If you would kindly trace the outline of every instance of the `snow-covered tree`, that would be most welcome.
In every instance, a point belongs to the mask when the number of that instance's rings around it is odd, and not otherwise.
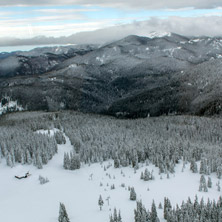
[[[100,208],[101,211],[102,209],[102,205],[103,207],[104,202],[101,195],[99,197],[98,204]]]
[[[134,200],[132,201],[136,200],[136,195],[137,197],[134,187],[131,187],[130,192],[130,200]]]
[[[150,218],[151,218],[151,222],[158,222],[159,220],[158,216],[157,215],[156,206],[154,201],[153,200],[152,204]]]
[[[212,188],[212,182],[211,177],[208,177],[207,186],[208,188]]]
[[[60,207],[59,212],[58,222],[70,222],[66,209],[64,204],[62,203],[60,203]]]
[[[207,192],[208,190],[205,177],[203,176],[205,175],[201,175],[199,189],[199,191],[202,191]]]

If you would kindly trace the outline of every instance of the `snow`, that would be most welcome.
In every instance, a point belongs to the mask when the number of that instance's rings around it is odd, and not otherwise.
[[[9,101],[4,105],[2,105],[1,101],[0,104],[0,115],[2,115],[2,114],[7,112],[7,110],[19,111],[23,111],[24,109],[22,106],[18,105],[17,101],[13,101],[8,97],[4,97]]]
[[[150,38],[161,37],[167,36],[170,37],[172,34],[169,32],[159,32],[161,31],[158,32],[154,31],[148,34],[149,39]]]
[[[173,57],[173,55],[175,51],[175,50],[179,50],[183,48],[181,47],[177,47],[175,48],[171,48],[163,49],[163,51],[169,53],[169,57]]]
[[[199,42],[201,40],[199,39],[194,39],[191,41],[195,42]]]
[[[69,68],[77,68],[77,65],[76,64],[73,64],[69,65]]]
[[[102,65],[104,63],[104,59],[100,57],[96,57],[96,60],[100,62],[101,62]]]
[[[129,167],[116,169],[113,166],[113,161],[109,161],[90,165],[84,165],[78,170],[74,171],[64,170],[62,166],[64,153],[73,150],[73,148],[68,137],[64,135],[66,139],[66,144],[62,145],[58,145],[58,152],[48,164],[41,170],[29,165],[17,165],[13,168],[7,167],[4,159],[0,164],[0,215],[1,221],[34,222],[56,222],[58,217],[59,209],[59,201],[64,203],[71,221],[80,222],[91,222],[89,221],[103,222],[109,220],[109,216],[114,207],[121,210],[123,221],[134,222],[134,213],[133,211],[136,207],[136,201],[129,201],[129,195],[128,186],[133,186],[137,194],[137,200],[142,199],[143,203],[147,208],[151,207],[152,200],[154,199],[157,206],[161,201],[163,206],[164,197],[168,197],[171,201],[172,205],[180,204],[190,196],[192,200],[197,193],[199,200],[202,196],[206,200],[208,198],[217,200],[221,192],[217,192],[216,185],[217,179],[215,175],[211,175],[213,186],[207,193],[202,192],[198,192],[200,175],[191,173],[188,163],[182,173],[183,163],[181,162],[177,165],[175,175],[171,174],[169,180],[164,173],[161,179],[157,168],[152,165],[147,166],[143,165],[135,174],[133,169]],[[147,182],[140,180],[140,174],[147,167],[149,171],[154,170],[155,180]],[[32,175],[28,179],[18,180],[13,177],[16,175],[24,175],[28,170]],[[38,179],[39,175],[49,178],[49,182],[41,186]],[[37,132],[51,136],[59,129],[49,130],[41,130]],[[99,211],[98,200],[100,193],[104,201],[103,211]],[[164,221],[162,215],[163,211],[158,209],[158,213],[161,221]],[[112,190],[109,188],[113,183],[116,189]],[[120,186],[123,182],[126,188]],[[109,203],[105,200],[110,197]],[[101,182],[104,186],[99,186]],[[104,172],[104,166],[107,168]]]
[[[56,77],[53,77],[48,79],[51,81],[55,81],[56,79]]]
[[[117,46],[113,47],[113,49],[116,53],[117,50],[117,47],[115,47]]]

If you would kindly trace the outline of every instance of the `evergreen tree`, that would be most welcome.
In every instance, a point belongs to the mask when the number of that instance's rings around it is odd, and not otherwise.
[[[114,222],[112,215],[110,217],[110,222]]]
[[[208,177],[207,186],[208,188],[212,188],[212,182],[211,177]]]
[[[142,201],[137,201],[137,207],[134,211],[134,216],[135,222],[150,222],[150,218],[149,215],[146,210],[142,203]]]
[[[117,156],[117,154],[114,159],[114,166],[115,168],[119,168],[120,166],[120,162]]]
[[[122,222],[122,219],[120,210],[119,209],[118,215],[117,222]]]
[[[144,177],[144,181],[146,181],[150,180],[150,173],[147,168],[146,170],[145,168]]]
[[[151,222],[158,222],[159,220],[157,214],[155,202],[153,200],[151,210]]]
[[[200,164],[200,174],[207,174],[207,163],[206,159],[203,159],[202,157]]]
[[[134,200],[132,201],[136,200],[136,195],[137,197],[134,187],[131,187],[130,192],[130,200]]]
[[[70,163],[70,170],[73,170],[80,169],[81,163],[80,162],[80,158],[79,154],[72,153],[71,152],[70,157],[71,155],[70,160],[71,158]]]
[[[203,176],[205,175],[201,175],[199,189],[199,191],[202,191],[207,192],[208,191],[205,177]]]
[[[102,205],[103,207],[104,202],[101,195],[99,197],[98,204],[100,208],[101,211],[102,209]]]
[[[62,203],[60,203],[60,207],[59,212],[58,222],[70,222],[68,215],[66,211],[65,205]]]
[[[197,163],[196,163],[194,159],[192,159],[191,162],[190,166],[190,170],[194,173],[197,173],[198,171]]]
[[[220,183],[220,182],[219,180],[217,184],[216,182],[217,190],[220,191],[221,190]]]
[[[115,207],[114,209],[113,218],[114,222],[117,222],[118,218],[117,211]]]
[[[63,165],[64,169],[70,169],[70,164],[71,164],[70,160],[69,155],[68,153],[64,153]]]
[[[164,200],[164,219],[166,219],[167,221],[168,215],[168,214],[170,211],[172,207],[169,199],[165,197]]]
[[[13,158],[10,152],[9,154],[8,152],[6,160],[7,166],[13,167],[14,165]]]
[[[39,153],[37,153],[36,161],[36,165],[38,169],[42,169],[43,168],[42,163],[42,159]]]
[[[140,179],[143,180],[144,180],[144,175],[142,171],[141,174]]]

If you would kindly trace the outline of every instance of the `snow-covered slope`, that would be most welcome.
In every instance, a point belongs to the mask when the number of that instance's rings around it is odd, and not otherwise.
[[[207,193],[198,192],[200,175],[191,173],[188,164],[183,167],[182,161],[176,166],[176,170],[174,174],[170,174],[170,178],[167,178],[166,174],[158,175],[158,169],[151,165],[140,165],[140,169],[135,172],[133,168],[128,167],[115,169],[113,166],[113,161],[108,161],[101,164],[84,165],[78,170],[74,171],[64,170],[62,166],[64,152],[70,152],[73,148],[68,137],[66,135],[66,144],[62,145],[58,145],[58,152],[48,164],[41,170],[29,165],[17,165],[12,168],[7,167],[4,159],[0,164],[0,221],[11,222],[17,221],[18,222],[56,222],[58,217],[59,209],[59,202],[64,202],[71,222],[92,222],[90,221],[102,222],[109,221],[109,216],[115,207],[121,210],[122,222],[134,222],[134,215],[133,211],[136,207],[136,201],[129,201],[129,195],[128,186],[134,187],[137,194],[137,200],[141,199],[146,207],[150,209],[153,199],[158,207],[159,202],[163,203],[164,197],[169,197],[173,205],[180,204],[189,197],[193,200],[195,195],[206,200],[208,198],[217,200],[221,192],[217,192],[216,183],[218,180],[215,175],[211,175],[213,186]],[[147,182],[140,180],[140,174],[146,168],[154,171],[155,180]],[[32,174],[29,178],[21,180],[14,178],[15,174],[19,176],[23,175],[28,171]],[[99,211],[98,200],[100,194],[105,202],[102,211]],[[48,183],[40,185],[38,178],[40,175],[49,179]],[[37,132],[51,135],[57,130],[46,131],[42,130]],[[158,210],[159,217],[163,222],[163,210]],[[106,199],[110,196],[109,205]],[[113,184],[115,185],[115,189],[111,190]]]
[[[29,110],[44,110],[55,111],[63,109],[79,110],[85,112],[107,114],[117,116],[118,113],[124,113],[123,117],[145,117],[149,113],[152,117],[173,112],[185,114],[210,115],[222,113],[222,101],[221,96],[222,92],[221,85],[221,72],[216,73],[219,77],[217,82],[212,77],[217,71],[214,66],[221,68],[222,42],[222,37],[187,37],[172,33],[152,33],[145,37],[131,35],[122,39],[99,47],[93,46],[75,46],[66,48],[36,49],[30,52],[18,54],[4,55],[0,60],[0,98],[5,95],[9,95]],[[201,91],[193,81],[195,78],[195,82],[206,81],[212,86]],[[191,86],[183,82],[184,77]]]

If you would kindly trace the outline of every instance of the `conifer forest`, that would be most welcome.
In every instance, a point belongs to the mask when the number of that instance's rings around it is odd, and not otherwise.
[[[98,221],[117,222],[131,221],[136,222],[150,222],[165,221],[169,222],[194,221],[207,221],[217,222],[222,221],[222,203],[220,185],[222,174],[222,121],[219,117],[175,116],[149,117],[141,119],[119,119],[112,117],[67,111],[61,112],[23,112],[7,114],[0,117],[0,154],[1,164],[7,171],[11,169],[13,173],[22,172],[26,169],[31,169],[29,179],[23,180],[12,179],[14,183],[30,181],[36,177],[42,188],[52,185],[56,172],[48,170],[51,162],[51,168],[57,164],[56,159],[60,159],[59,172],[67,176],[63,176],[82,183],[83,174],[87,174],[87,179],[82,189],[89,189],[97,189],[94,195],[82,194],[83,202],[87,205],[87,198],[94,198],[88,202],[93,202],[98,210]],[[72,204],[65,203],[66,198],[63,197],[57,204],[58,212],[55,212],[56,221],[64,222],[69,221],[75,221],[75,211],[72,211]],[[182,177],[183,185],[189,183],[187,175],[197,184],[187,190],[186,199],[179,199],[175,198],[181,191],[177,177]],[[152,186],[156,187],[160,182],[163,195],[152,194]],[[126,204],[125,200],[129,205],[129,210],[123,209],[119,203]],[[74,182],[72,189],[67,185],[67,192],[72,192],[77,182]],[[121,194],[121,190],[128,192],[126,200]],[[82,221],[83,210],[76,221]],[[96,170],[99,166],[101,172],[96,176]],[[164,186],[169,190],[164,194]],[[95,188],[95,181],[99,181]],[[65,185],[59,188],[66,189]],[[0,209],[3,204],[0,200]],[[178,191],[173,188],[178,186]],[[98,193],[97,197],[91,197]],[[74,201],[80,201],[74,197]]]

